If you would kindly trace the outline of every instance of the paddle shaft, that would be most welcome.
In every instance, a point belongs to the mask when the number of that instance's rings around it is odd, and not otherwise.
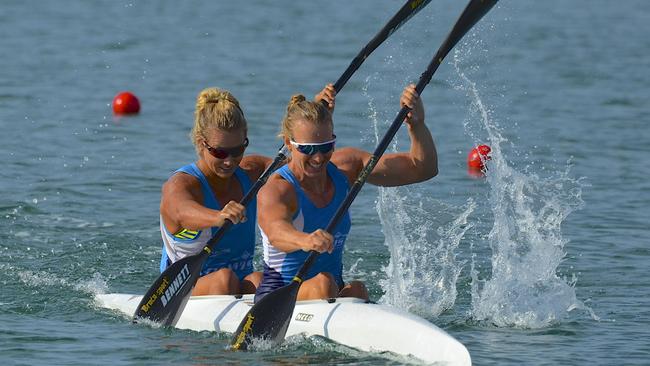
[[[427,68],[422,74],[416,86],[416,90],[419,95],[428,84],[445,57],[463,36],[495,5],[498,0],[471,0],[457,21],[454,27],[433,57]],[[363,168],[352,187],[328,224],[325,230],[331,234],[358,194],[365,182],[397,132],[410,110],[406,105],[399,112],[373,153],[369,161]],[[300,284],[318,256],[319,252],[312,250],[307,258],[293,279]]]

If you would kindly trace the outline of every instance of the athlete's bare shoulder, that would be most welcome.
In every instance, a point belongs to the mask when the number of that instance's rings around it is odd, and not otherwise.
[[[297,207],[297,199],[295,190],[292,184],[278,174],[274,174],[269,179],[265,185],[260,190],[258,194],[258,207],[262,208],[267,207],[271,209],[281,206],[288,208],[292,213]]]
[[[169,177],[162,187],[162,194],[163,198],[172,198],[179,195],[186,196],[188,194],[195,198],[200,198],[202,195],[200,180],[189,174],[181,172],[178,172]]]
[[[335,151],[332,156],[331,161],[341,171],[347,176],[351,185],[353,183],[363,167],[365,162],[370,155],[370,154],[360,149],[349,147],[344,147]]]

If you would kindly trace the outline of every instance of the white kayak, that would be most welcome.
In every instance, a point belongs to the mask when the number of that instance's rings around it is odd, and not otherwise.
[[[307,336],[318,335],[347,346],[369,352],[391,352],[395,354],[414,357],[428,363],[439,363],[449,365],[471,365],[471,358],[465,346],[435,325],[422,318],[386,305],[367,303],[360,299],[350,298],[337,298],[330,301],[325,300],[297,301],[286,337],[303,333]],[[252,295],[245,295],[239,298],[225,295],[191,297],[177,323],[175,328],[202,331],[234,332],[252,305]],[[128,316],[132,316],[143,295],[121,294],[100,294],[95,297],[100,306],[119,311]]]

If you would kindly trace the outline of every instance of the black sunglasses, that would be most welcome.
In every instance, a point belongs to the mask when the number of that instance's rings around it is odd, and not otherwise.
[[[230,156],[234,157],[238,157],[242,155],[249,144],[249,139],[246,137],[242,145],[230,148],[220,148],[210,147],[204,139],[203,143],[206,148],[210,154],[214,157],[218,159],[225,159]]]

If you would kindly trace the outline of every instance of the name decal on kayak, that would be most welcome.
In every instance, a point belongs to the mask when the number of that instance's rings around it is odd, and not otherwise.
[[[173,280],[165,291],[161,298],[163,306],[166,306],[167,304],[178,292],[187,282],[190,273],[188,265],[186,264]]]
[[[296,321],[310,322],[314,316],[313,314],[302,313],[298,313],[295,318]]]

